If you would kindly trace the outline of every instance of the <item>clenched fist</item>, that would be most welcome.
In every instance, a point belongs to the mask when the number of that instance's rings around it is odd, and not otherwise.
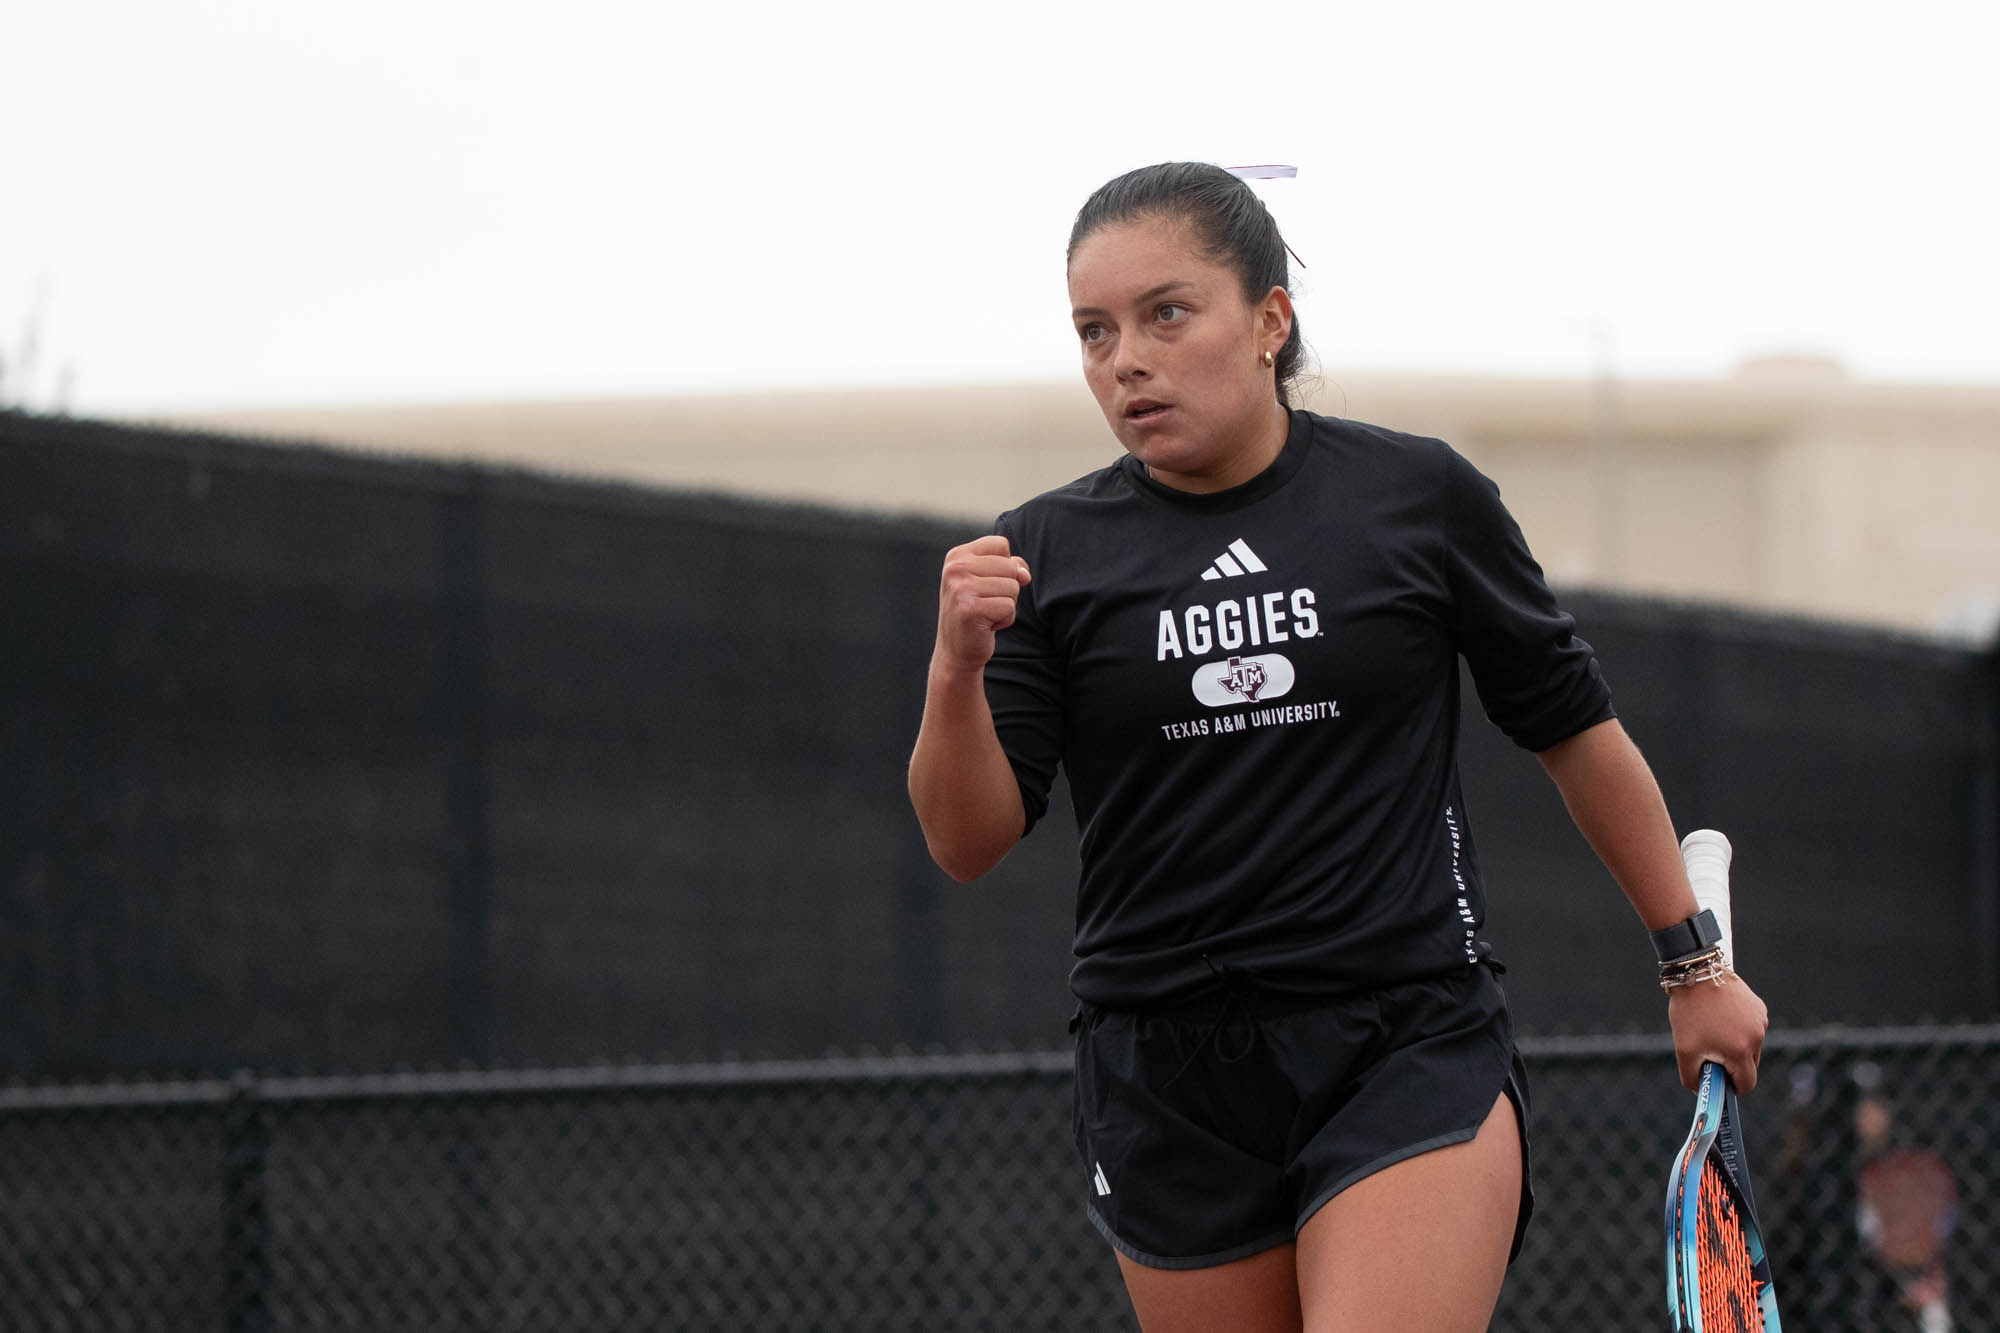
[[[1006,537],[990,535],[952,549],[946,555],[941,581],[939,617],[935,655],[938,665],[966,672],[982,669],[995,651],[995,634],[1014,622],[1020,588],[1030,581],[1027,562],[1012,554]]]

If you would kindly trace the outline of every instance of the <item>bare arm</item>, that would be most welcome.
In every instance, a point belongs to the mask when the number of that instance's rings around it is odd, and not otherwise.
[[[1615,719],[1596,725],[1540,754],[1541,761],[1558,788],[1577,827],[1621,887],[1649,930],[1658,930],[1694,915],[1698,908],[1681,860],[1671,820],[1652,772],[1619,723]],[[1682,1082],[1693,1088],[1703,1059],[1723,1064],[1741,1092],[1753,1088],[1767,1021],[1766,1007],[1745,982],[1737,978],[1724,985],[1701,984],[1669,992],[1669,1014]]]
[[[987,536],[948,552],[941,581],[938,635],[929,672],[924,715],[909,770],[908,790],[934,861],[953,878],[965,883],[993,869],[1025,831],[1026,815],[1016,778],[998,739],[984,691],[984,667],[994,651],[995,634],[1013,621],[1020,588],[1030,578],[1025,562],[1011,555],[1005,537]]]
[[[1665,803],[1648,765],[1616,719],[1596,725],[1538,755],[1543,765],[1556,784],[1577,827],[1622,888],[1649,931],[1662,929],[1694,914],[1698,908],[1679,855],[1677,839]]]

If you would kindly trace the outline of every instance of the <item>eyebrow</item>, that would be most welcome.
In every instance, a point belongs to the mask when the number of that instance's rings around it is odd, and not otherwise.
[[[1143,292],[1135,299],[1134,304],[1142,305],[1178,289],[1194,287],[1195,283],[1189,280],[1176,279],[1159,284]],[[1096,307],[1075,307],[1072,311],[1073,318],[1089,315],[1100,315],[1108,312]]]

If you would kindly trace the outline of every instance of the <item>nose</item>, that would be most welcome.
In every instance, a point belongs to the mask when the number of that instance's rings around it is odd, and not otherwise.
[[[1120,337],[1112,354],[1112,368],[1117,381],[1126,383],[1147,378],[1150,373],[1143,355],[1144,349],[1139,339],[1128,337]]]

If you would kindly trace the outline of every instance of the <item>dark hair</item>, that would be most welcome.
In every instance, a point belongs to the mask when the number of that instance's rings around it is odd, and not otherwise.
[[[1153,217],[1173,219],[1189,225],[1207,258],[1236,272],[1246,301],[1259,303],[1273,286],[1290,291],[1288,251],[1276,225],[1261,199],[1241,180],[1217,165],[1172,161],[1130,171],[1097,188],[1079,211],[1068,242],[1066,262],[1087,237],[1104,226]],[[1287,340],[1274,359],[1278,400],[1288,407],[1303,376],[1304,344],[1296,315]]]

